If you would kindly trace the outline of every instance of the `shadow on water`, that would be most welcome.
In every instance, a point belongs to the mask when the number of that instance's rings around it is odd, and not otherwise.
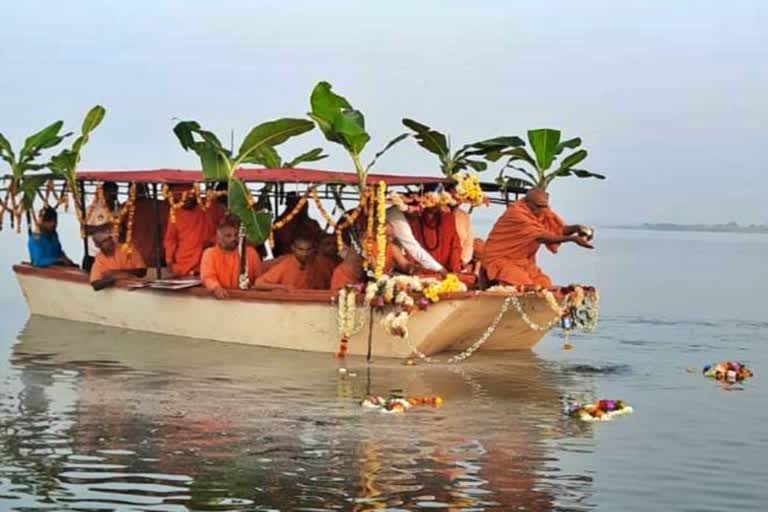
[[[480,354],[461,367],[442,365],[404,366],[400,361],[378,360],[368,367],[362,359],[349,358],[344,375],[330,355],[276,350],[155,335],[32,316],[15,345],[0,401],[0,499],[18,509],[34,509],[52,506],[104,510],[350,510],[436,508],[452,510],[488,509],[575,510],[590,509],[591,477],[561,472],[549,442],[567,435],[585,438],[582,449],[590,450],[591,431],[585,427],[572,428],[560,415],[559,397],[564,386],[590,387],[589,376],[574,375],[548,364],[530,352],[488,356]],[[399,416],[361,409],[358,403],[368,393],[385,395],[392,389],[402,389],[408,395],[441,395],[446,401],[442,408],[415,408]]]

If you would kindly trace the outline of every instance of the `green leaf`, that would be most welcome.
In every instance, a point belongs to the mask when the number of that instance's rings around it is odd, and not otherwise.
[[[363,114],[356,110],[344,110],[337,115],[333,120],[333,130],[340,135],[343,140],[346,147],[355,155],[359,155],[371,138],[365,131],[365,123]]]
[[[238,217],[244,226],[247,239],[254,244],[259,245],[263,243],[268,239],[271,227],[271,214],[267,211],[257,211],[250,207],[248,200],[250,194],[245,185],[242,181],[236,178],[229,179],[228,198],[229,208],[230,212]]]
[[[574,149],[581,145],[582,141],[581,138],[573,138],[562,142],[558,144],[555,154],[560,155],[566,148],[570,149]]]
[[[448,142],[445,135],[427,126],[405,117],[402,122],[405,126],[415,132],[415,138],[420,146],[435,154],[440,158],[441,162],[445,162],[450,158]]]
[[[391,148],[411,135],[407,133],[404,133],[397,136],[388,142],[382,150],[375,154],[375,155],[371,162],[368,164],[367,169],[370,170],[375,164],[380,156],[381,156]]]
[[[224,181],[228,179],[232,170],[231,161],[222,151],[204,142],[196,142],[193,148],[195,152],[200,158],[203,174],[206,181]]]
[[[331,126],[335,117],[343,110],[353,110],[352,105],[343,97],[332,92],[332,84],[322,81],[316,85],[311,94],[310,102],[312,114],[324,120]]]
[[[22,205],[25,210],[30,210],[33,206],[37,193],[38,189],[55,175],[48,173],[47,174],[25,175],[21,184],[21,189],[23,193],[22,201]]]
[[[528,131],[528,138],[535,155],[538,168],[543,171],[549,169],[556,155],[556,151],[559,143],[560,135],[560,131],[552,129],[539,129]]]
[[[323,148],[318,147],[297,156],[293,159],[285,164],[284,167],[289,168],[293,168],[297,166],[302,163],[318,161],[324,159],[329,156],[323,153]]]
[[[487,167],[487,163],[480,161],[465,159],[463,162],[477,172],[481,172],[486,170],[488,166]]]
[[[55,122],[27,138],[20,152],[20,159],[24,160],[26,156],[32,155],[40,150],[57,145],[62,139],[59,134],[64,122],[60,120]]]
[[[507,177],[500,177],[495,180],[498,185],[504,189],[516,189],[533,188],[536,186],[531,182],[523,179]]]
[[[184,150],[194,149],[196,142],[195,135],[198,135],[204,142],[217,149],[223,152],[229,153],[222,145],[218,138],[212,132],[201,129],[200,125],[195,121],[181,121],[175,126],[173,130],[180,142]]]
[[[273,147],[282,143],[294,136],[302,134],[311,130],[314,128],[314,124],[306,119],[286,118],[282,118],[273,121],[269,121],[258,125],[251,129],[241,145],[233,167],[237,167],[237,165],[251,154],[267,146]]]
[[[0,157],[11,165],[15,165],[15,155],[12,149],[10,142],[6,139],[4,135],[0,133]]]
[[[525,148],[515,148],[503,152],[502,155],[510,156],[508,163],[514,161],[522,161],[526,162],[536,169],[538,169],[537,164],[533,157],[531,156]]]
[[[52,172],[58,176],[68,177],[75,170],[77,163],[77,154],[68,149],[64,149],[59,154],[52,157],[49,167]]]
[[[106,111],[104,107],[100,105],[96,105],[87,113],[82,124],[81,131],[83,135],[87,135],[91,133],[95,128],[97,128],[102,121],[105,115]]]
[[[250,155],[240,163],[247,164],[254,164],[263,166],[265,168],[275,169],[284,167],[282,159],[276,149],[270,146],[265,146]]]
[[[577,169],[571,169],[570,171],[575,175],[580,178],[593,178],[602,180],[606,179],[606,176],[601,174],[590,172],[585,170]]]
[[[463,146],[457,153],[457,156],[464,155],[485,155],[493,152],[502,151],[509,148],[524,146],[525,142],[520,138],[516,136],[502,136],[488,139]]]
[[[586,150],[582,149],[571,154],[567,157],[563,159],[561,163],[559,168],[564,170],[568,169],[584,160],[588,154]]]

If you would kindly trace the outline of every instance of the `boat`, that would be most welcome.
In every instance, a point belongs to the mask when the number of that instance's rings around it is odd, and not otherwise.
[[[115,287],[94,293],[83,271],[70,268],[36,268],[21,262],[13,270],[32,314],[146,332],[294,350],[335,353],[339,346],[337,295],[325,290],[233,290],[227,300],[217,300],[201,287],[172,290],[168,289]],[[407,337],[391,335],[381,321],[386,313],[361,304],[356,308],[355,330],[348,335],[347,354],[392,358],[430,357],[443,352],[529,350],[560,320],[562,313],[554,308],[550,297],[530,290],[489,289],[449,293],[423,311],[415,312],[409,320]],[[275,200],[275,211],[278,198],[291,188],[319,199],[336,200],[353,197],[357,176],[353,173],[300,169],[239,169],[237,176],[252,187],[263,185]],[[110,181],[126,184],[147,183],[155,200],[161,200],[158,185],[204,183],[202,172],[197,171],[160,169],[136,171],[78,171],[83,211],[86,195],[93,195],[99,183]],[[385,181],[390,189],[406,189],[444,182],[443,178],[371,174],[367,178],[370,185]],[[516,191],[506,190],[491,202],[504,205]],[[154,274],[161,278],[163,269],[158,262]]]

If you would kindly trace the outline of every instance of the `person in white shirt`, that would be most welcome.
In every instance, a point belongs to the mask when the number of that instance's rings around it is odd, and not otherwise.
[[[392,227],[394,237],[405,250],[408,255],[420,266],[426,270],[446,274],[445,268],[436,261],[421,245],[415,238],[405,215],[397,206],[393,205],[388,208],[386,212],[386,220]]]

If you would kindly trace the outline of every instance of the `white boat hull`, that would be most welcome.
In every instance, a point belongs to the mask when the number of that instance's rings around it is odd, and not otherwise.
[[[338,350],[337,309],[329,292],[317,291],[283,292],[237,292],[236,297],[226,300],[216,300],[201,289],[178,291],[115,288],[94,292],[83,275],[71,270],[43,270],[19,264],[15,269],[18,280],[32,314],[162,334],[287,349],[333,353]],[[415,355],[414,348],[427,355],[464,349],[483,335],[500,311],[505,299],[505,295],[489,292],[477,292],[442,301],[412,315],[408,325],[409,337],[407,341],[386,333],[380,323],[381,314],[373,314],[372,355],[379,357],[409,358]],[[547,331],[531,329],[514,307],[510,307],[493,333],[479,350],[510,350],[531,349]],[[544,300],[527,294],[519,299],[530,320],[540,325],[549,324],[556,316]],[[370,312],[367,308],[358,308],[360,330],[349,340],[348,354],[365,355],[368,349]]]

